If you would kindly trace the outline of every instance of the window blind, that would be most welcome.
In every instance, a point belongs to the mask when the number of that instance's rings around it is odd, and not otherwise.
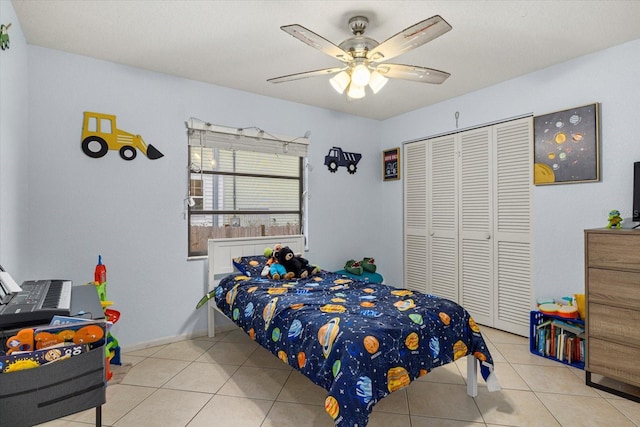
[[[306,158],[308,149],[309,141],[307,137],[292,137],[270,133],[256,127],[246,128],[233,128],[215,125],[192,118],[186,124],[188,131],[188,145],[193,146],[201,146],[211,148],[217,148],[230,150],[259,152],[277,154],[282,154]]]

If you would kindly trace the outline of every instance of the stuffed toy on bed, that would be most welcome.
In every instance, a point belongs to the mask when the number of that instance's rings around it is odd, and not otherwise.
[[[277,266],[272,269],[271,266],[277,262],[277,252],[282,248],[282,244],[276,244],[273,248],[267,247],[264,251],[264,256],[268,259],[261,273],[261,277],[271,277],[277,280],[283,275],[287,273],[283,266]],[[278,274],[278,277],[273,277],[274,273]]]
[[[287,273],[284,278],[288,280],[294,277],[305,278],[318,272],[319,268],[310,265],[308,260],[300,256],[295,255],[293,251],[287,246],[285,246],[278,251],[277,258],[278,262],[286,269]],[[293,277],[286,277],[291,273],[293,273]]]

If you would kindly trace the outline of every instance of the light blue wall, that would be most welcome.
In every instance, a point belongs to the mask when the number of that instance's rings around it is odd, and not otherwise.
[[[387,120],[381,126],[383,138],[396,144],[455,130],[455,111],[460,113],[459,128],[467,128],[520,115],[533,114],[538,115],[597,102],[601,103],[601,182],[534,187],[534,275],[535,297],[546,298],[582,292],[584,288],[584,258],[583,229],[606,227],[608,211],[619,209],[627,224],[631,224],[633,161],[640,161],[640,119],[640,76],[640,39],[631,42],[574,60],[426,108]],[[387,220],[393,229],[393,246],[402,245],[402,210],[388,210]],[[401,206],[401,194],[393,189],[383,193],[384,206]],[[391,265],[401,265],[401,255],[399,250],[391,261]]]
[[[124,348],[206,331],[206,311],[193,309],[206,288],[206,262],[186,260],[187,238],[184,199],[187,185],[185,120],[194,117],[225,126],[260,127],[271,132],[296,136],[311,130],[310,163],[310,250],[305,256],[326,269],[340,269],[348,258],[374,256],[388,283],[402,284],[402,181],[381,182],[381,151],[411,140],[455,129],[454,111],[460,111],[459,127],[464,128],[527,113],[540,114],[594,102],[602,102],[602,183],[535,187],[535,283],[537,296],[555,295],[583,289],[582,229],[605,225],[608,210],[618,208],[628,217],[631,200],[631,162],[640,159],[638,105],[640,87],[634,71],[639,69],[640,40],[632,42],[423,109],[380,122],[214,86],[33,46],[26,46],[10,2],[0,2],[0,22],[13,21],[11,51],[0,53],[0,258],[10,260],[16,281],[42,277],[68,277],[78,285],[91,280],[98,253],[103,255],[108,271],[108,296],[123,315],[113,331]],[[114,151],[98,161],[85,156],[79,147],[83,110],[116,114],[119,128],[138,134],[166,155],[155,162],[140,156],[132,162],[122,161]],[[341,168],[333,175],[323,166],[323,157],[333,145],[364,154],[355,176]]]
[[[27,247],[28,231],[27,209],[28,205],[28,167],[29,163],[28,124],[28,81],[27,74],[28,62],[27,45],[13,8],[10,2],[0,1],[0,23],[6,25],[11,24],[9,30],[10,48],[0,52],[0,264],[16,279],[27,273],[28,255]]]
[[[38,277],[69,277],[77,284],[91,281],[98,254],[102,255],[108,270],[108,297],[123,314],[114,332],[123,346],[206,330],[205,311],[194,311],[195,304],[207,290],[205,260],[187,261],[187,226],[184,200],[187,188],[187,139],[185,122],[191,117],[234,128],[256,126],[273,133],[300,136],[311,130],[309,160],[313,168],[310,174],[310,251],[304,256],[326,269],[340,269],[349,258],[369,256],[385,259],[385,251],[374,228],[379,208],[378,189],[382,185],[378,122],[169,76],[34,46],[29,46],[29,144],[31,155],[29,179],[30,275]],[[141,155],[131,162],[123,161],[114,150],[101,159],[88,158],[80,149],[83,110],[116,114],[119,129],[138,134],[165,154],[163,158],[152,161]],[[333,145],[364,154],[356,174],[350,176],[343,167],[333,174],[323,165],[324,156]]]

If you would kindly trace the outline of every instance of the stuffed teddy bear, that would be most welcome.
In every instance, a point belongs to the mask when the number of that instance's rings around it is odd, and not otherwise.
[[[608,228],[621,228],[622,226],[622,219],[620,216],[620,212],[617,210],[613,210],[609,212],[607,229]]]
[[[294,277],[305,278],[318,272],[318,268],[310,265],[307,259],[300,256],[296,256],[292,250],[287,245],[278,251],[277,258],[279,263],[284,266],[287,272],[285,279],[289,279]],[[293,277],[286,278],[289,273],[293,273]]]

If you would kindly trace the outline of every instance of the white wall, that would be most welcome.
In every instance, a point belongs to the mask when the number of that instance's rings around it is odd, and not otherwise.
[[[640,161],[640,127],[638,98],[640,100],[640,39],[574,60],[426,108],[414,111],[385,121],[382,125],[383,140],[399,143],[455,130],[455,111],[460,113],[459,128],[466,128],[530,113],[538,115],[597,102],[601,103],[601,182],[534,187],[534,267],[535,297],[540,298],[555,297],[584,291],[584,258],[583,229],[606,227],[608,212],[613,209],[620,210],[627,226],[631,225],[633,162]],[[402,245],[402,209],[390,209],[386,220],[392,227],[393,246]],[[395,188],[384,189],[384,206],[401,205],[401,196]],[[401,265],[401,251],[394,251],[391,265]],[[393,276],[399,283],[402,278]]]
[[[28,134],[28,80],[27,76],[28,62],[27,45],[13,8],[10,2],[0,1],[0,24],[12,24],[9,29],[10,45],[8,50],[0,51],[0,264],[16,279],[27,272],[28,254],[27,249],[28,223],[26,214],[28,205]]]
[[[108,271],[107,297],[123,315],[113,331],[121,346],[204,332],[206,328],[206,310],[195,311],[195,305],[207,289],[207,267],[204,260],[187,261],[187,223],[184,217],[184,200],[187,189],[187,139],[185,121],[193,117],[224,126],[241,127],[256,126],[273,133],[300,136],[311,130],[309,160],[313,167],[310,177],[310,251],[304,255],[312,262],[331,270],[340,269],[349,258],[369,256],[384,259],[386,252],[373,250],[363,253],[362,248],[379,248],[377,232],[378,187],[382,185],[380,150],[376,131],[378,122],[114,64],[43,48],[29,46],[29,145],[31,152],[29,167],[30,275],[36,277],[68,277],[78,284],[91,281],[98,254],[102,255]],[[93,111],[117,115],[117,128],[140,135],[164,154],[163,158],[152,161],[141,155],[127,163],[113,150],[100,160],[87,157],[80,148],[83,111]],[[364,154],[356,174],[350,176],[344,167],[332,174],[323,164],[324,157],[332,145]]]

